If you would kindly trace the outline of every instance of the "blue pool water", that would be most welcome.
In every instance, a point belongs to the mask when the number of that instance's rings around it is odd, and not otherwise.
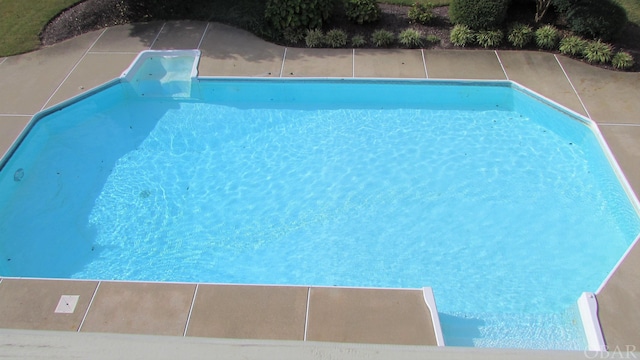
[[[38,120],[0,174],[0,276],[135,280],[411,288],[433,287],[448,345],[583,349],[585,342],[575,304],[582,291],[595,291],[640,231],[638,216],[589,127],[509,86],[466,84],[430,84],[409,82],[281,81],[200,81],[200,100],[138,97],[121,83]]]

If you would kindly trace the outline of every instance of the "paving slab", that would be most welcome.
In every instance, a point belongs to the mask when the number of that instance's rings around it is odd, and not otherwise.
[[[3,279],[0,285],[0,328],[77,331],[85,314],[98,282],[94,281],[35,280],[21,279]],[[61,297],[65,295],[67,301],[61,304]]]
[[[559,60],[577,91],[592,119],[599,123],[607,123],[640,124],[640,85],[640,73],[630,73],[601,69],[579,61],[562,56],[557,56]]]
[[[597,295],[598,313],[606,343],[609,349],[619,348],[624,350],[628,346],[636,346],[635,351],[640,344],[640,313],[637,299],[640,299],[640,279],[637,275],[640,271],[640,246],[636,245],[628,254],[625,260]]]
[[[148,23],[138,23],[115,26],[108,28],[92,48],[91,52],[128,52],[137,53],[145,50],[149,50],[157,36],[164,23],[162,22],[150,22]]]
[[[601,125],[600,130],[630,185],[637,197],[640,196],[640,167],[637,165],[640,164],[640,136],[640,126],[610,125]]]
[[[0,115],[0,157],[3,157],[9,149],[13,144],[20,134],[25,128],[31,119],[31,116],[4,116]]]
[[[398,344],[407,345],[437,345],[430,312],[424,300],[422,290],[397,290],[350,288],[311,288],[309,302],[307,336],[308,341],[326,341],[356,343]]]
[[[72,39],[38,51],[8,58],[0,67],[0,110],[0,114],[25,114],[32,115],[39,111],[73,68],[104,30],[99,30],[82,35]]]
[[[114,282],[101,282],[81,330],[87,332],[103,332],[183,336],[195,290],[196,284],[153,283]]]
[[[225,338],[268,339],[279,340],[304,340],[304,333],[308,288],[304,287],[211,285],[199,285],[187,331],[187,336]]]
[[[55,93],[48,103],[47,107],[57,104],[72,97],[87,91],[120,76],[123,71],[130,65],[137,55],[136,53],[91,53],[87,54]]]
[[[502,80],[507,79],[501,67],[495,52],[491,50],[425,50],[424,53],[428,77],[438,79],[473,79]]]
[[[298,48],[287,48],[287,50],[282,77],[353,77],[353,50],[349,49],[320,49]]]
[[[207,22],[183,20],[184,21],[173,21],[165,23],[156,40],[152,46],[153,50],[189,49],[197,49],[207,26]]]
[[[355,77],[377,77],[400,78],[425,78],[426,74],[423,59],[422,50],[418,49],[409,50],[397,49],[355,49],[354,67]]]
[[[578,97],[564,73],[554,55],[550,53],[529,51],[498,51],[498,55],[501,61],[509,79],[514,81],[584,116],[588,116]]]
[[[279,77],[282,66],[284,51],[284,47],[267,42],[245,31],[221,24],[211,22],[200,47],[202,54],[199,66],[199,76],[254,76]]]

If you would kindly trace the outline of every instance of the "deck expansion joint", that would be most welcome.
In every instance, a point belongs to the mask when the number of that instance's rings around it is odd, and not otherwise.
[[[192,300],[188,314],[187,319],[185,326],[184,332],[183,333],[183,337],[186,337],[192,314],[196,299],[199,287],[199,284],[196,284]]]
[[[95,45],[107,31],[105,28],[96,39],[89,47],[75,64],[71,70],[70,70],[62,81],[56,88],[45,102],[40,111],[43,111],[56,94],[80,64]]]
[[[157,41],[165,26],[166,26],[166,22],[164,22],[155,37],[148,49],[149,50],[151,50]]]
[[[494,52],[502,70],[505,76],[506,80],[510,80],[505,68],[497,51],[498,50],[494,50]]]
[[[285,64],[287,51],[287,47],[285,47],[284,50],[283,54],[283,58],[281,66],[280,73],[279,77],[282,78],[283,76]]]
[[[355,49],[356,48],[352,49],[352,78],[355,78]]]
[[[578,92],[570,78],[568,74],[562,65],[557,55],[554,54],[554,57],[556,60],[566,78],[584,110],[587,116],[590,120],[593,120],[588,110]]]
[[[421,53],[423,65],[425,74],[425,78],[429,79],[429,77],[427,69],[426,60],[424,51],[426,50],[422,49],[421,48]]]
[[[99,288],[102,281],[98,281],[98,282],[88,305],[84,315],[78,327],[77,332],[80,332],[84,324],[89,312],[90,311],[95,298]]]
[[[200,49],[205,37],[207,33],[211,23],[207,22],[207,24],[200,39],[196,49]]]
[[[309,320],[309,313],[310,297],[311,287],[308,287],[307,290],[307,297],[306,308],[305,319],[304,330],[303,341],[307,341],[308,324]]]

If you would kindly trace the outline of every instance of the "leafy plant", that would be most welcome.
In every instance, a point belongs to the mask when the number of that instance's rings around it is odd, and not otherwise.
[[[591,38],[598,38],[607,41],[615,39],[619,36],[626,25],[628,21],[627,14],[624,8],[614,1],[610,0],[580,0],[570,5],[565,15],[568,26],[574,33]]]
[[[599,63],[603,64],[611,61],[613,54],[613,50],[611,45],[603,42],[600,40],[595,41],[590,41],[585,48],[584,52],[584,56],[587,61],[591,63]]]
[[[277,31],[281,33],[286,29],[298,28],[303,29],[311,29],[320,28],[329,18],[333,5],[333,0],[267,0],[265,11],[265,20]]]
[[[372,33],[372,43],[377,47],[387,47],[391,45],[394,41],[394,34],[388,30],[380,29],[381,30],[377,30]]]
[[[504,35],[502,31],[498,29],[493,30],[480,30],[476,35],[476,42],[480,45],[485,48],[496,47],[501,44]]]
[[[299,28],[290,28],[288,29],[284,29],[282,33],[282,35],[285,41],[291,44],[296,44],[300,42],[304,39],[305,39],[305,32],[303,29]]]
[[[507,38],[510,43],[515,47],[522,48],[528,44],[532,41],[534,37],[534,33],[533,29],[529,26],[521,23],[517,23],[512,25]]]
[[[324,45],[325,41],[325,37],[321,29],[312,29],[308,30],[307,29],[307,33],[305,37],[305,42],[307,46],[312,48],[321,47]]]
[[[415,2],[411,7],[408,12],[409,23],[416,23],[425,25],[429,23],[435,16],[433,10],[434,6],[431,2],[425,3],[419,3]]]
[[[495,28],[499,27],[505,20],[509,3],[509,0],[451,0],[449,11],[450,20],[455,24],[465,25],[474,30]]]
[[[417,30],[413,29],[406,29],[399,34],[398,39],[401,45],[407,48],[418,48],[422,46],[424,42],[423,41],[423,37],[421,32]]]
[[[572,35],[573,36],[568,36],[564,38],[560,41],[559,50],[561,54],[572,56],[578,56],[578,57],[583,55],[585,50],[588,43],[586,40],[578,36]]]
[[[450,41],[456,46],[464,47],[471,44],[475,41],[475,33],[466,25],[459,24],[454,26],[450,34]]]
[[[626,52],[617,52],[613,57],[611,61],[613,66],[617,69],[626,70],[630,68],[634,65],[634,59],[632,55]]]
[[[439,44],[441,41],[440,37],[437,37],[439,36],[432,34],[428,34],[425,39],[427,44]]]
[[[550,50],[555,48],[558,42],[559,37],[559,33],[558,29],[551,25],[546,25],[536,30],[535,35],[536,42],[537,46],[543,49],[548,49]]]
[[[346,14],[349,20],[355,23],[360,24],[369,23],[377,21],[380,17],[381,11],[378,4],[376,0],[346,0],[345,4],[345,8]]]
[[[338,29],[332,29],[327,32],[324,38],[325,43],[330,47],[334,48],[338,48],[346,46],[348,37],[345,31]]]
[[[351,40],[351,45],[354,47],[364,47],[366,44],[367,43],[365,37],[361,35],[354,35]]]

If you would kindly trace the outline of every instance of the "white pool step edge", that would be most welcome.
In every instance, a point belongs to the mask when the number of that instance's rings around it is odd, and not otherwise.
[[[434,295],[431,287],[423,287],[422,289],[423,295],[425,302],[431,313],[431,317],[437,344],[440,347],[445,346],[445,343],[440,321],[438,313]]]
[[[590,351],[598,351],[603,352],[607,350],[597,313],[598,309],[598,306],[595,294],[588,292],[583,292],[578,301],[578,306],[587,341],[588,349]]]

